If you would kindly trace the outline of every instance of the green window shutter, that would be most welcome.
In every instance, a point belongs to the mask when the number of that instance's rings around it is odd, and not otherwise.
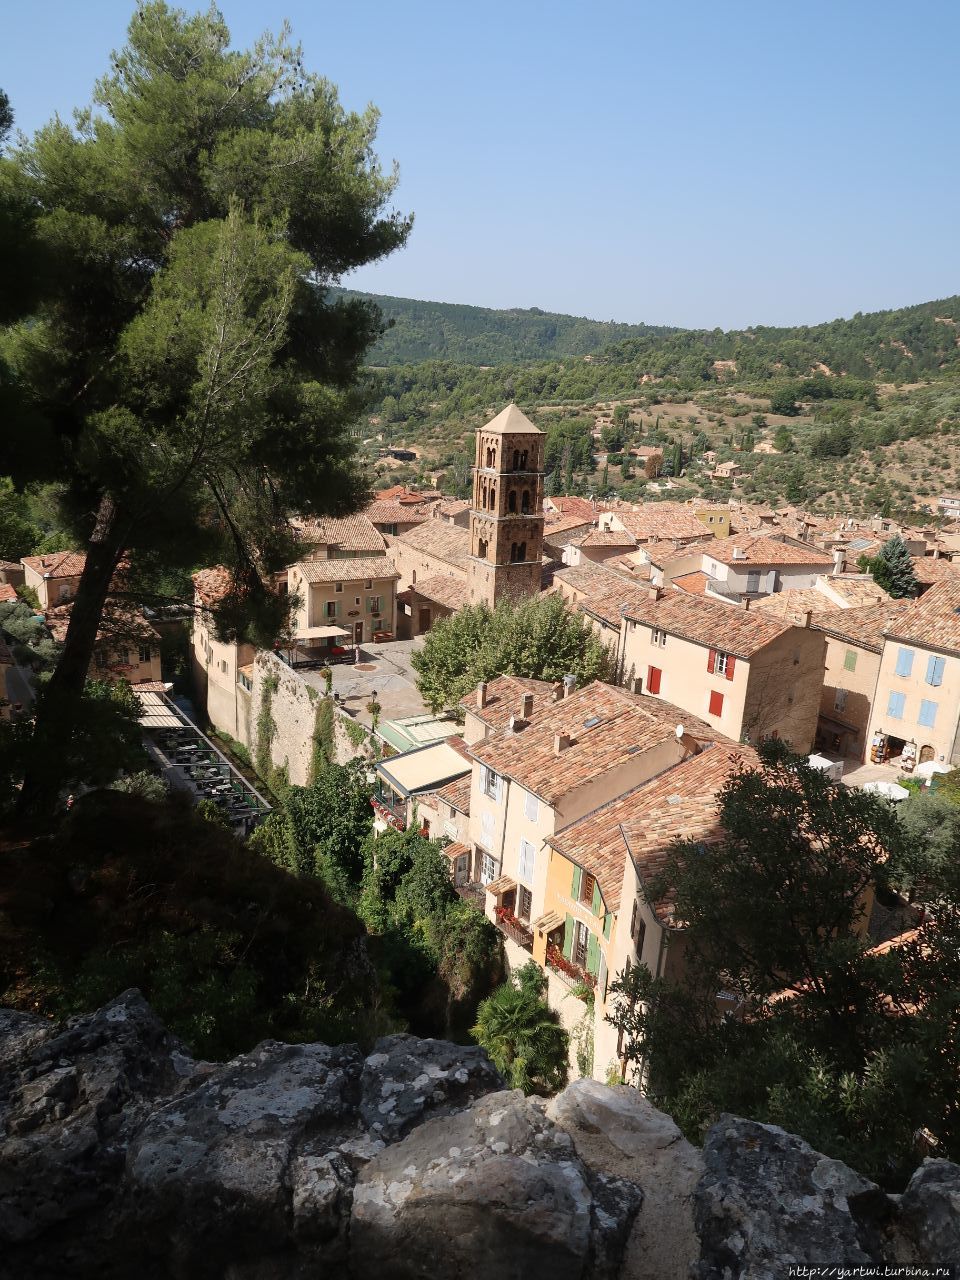
[[[852,671],[856,670],[857,658],[857,653],[853,650],[847,650],[845,654],[844,665],[845,670]]]
[[[604,938],[609,941],[611,936],[613,919],[614,918],[612,913],[608,913],[605,918],[604,925]]]
[[[598,940],[595,934],[591,931],[588,938],[587,957],[586,967],[588,972],[592,975],[596,976],[599,970],[599,961],[600,957],[599,944]]]
[[[565,919],[564,936],[562,951],[564,958],[569,961],[572,956],[574,928],[574,920],[571,915],[567,915]]]
[[[602,901],[602,897],[599,890],[598,884],[595,881],[593,896],[591,905],[593,913],[598,916],[601,913],[603,904]]]
[[[583,874],[582,869],[578,866],[574,866],[573,871],[571,895],[575,901],[579,901]]]

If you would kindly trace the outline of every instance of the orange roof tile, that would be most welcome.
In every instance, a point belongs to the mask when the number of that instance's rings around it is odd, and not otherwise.
[[[580,610],[597,618],[618,629],[621,624],[623,608],[640,607],[649,597],[653,589],[649,584],[641,584],[615,569],[608,568],[606,564],[599,564],[585,560],[578,566],[572,566],[555,571],[554,580],[563,583],[577,593],[576,605]]]
[[[714,539],[697,549],[715,560],[728,565],[802,565],[833,566],[833,556],[810,548],[803,548],[762,535],[745,535],[740,534],[724,539]],[[735,556],[735,550],[743,553]]]
[[[711,535],[706,527],[691,510],[682,504],[664,501],[660,503],[650,503],[635,511],[619,510],[615,511],[615,519],[640,542],[655,540],[690,541],[701,541],[709,539]]]
[[[615,546],[619,547],[628,546],[632,547],[636,545],[635,540],[631,534],[617,530],[605,530],[593,529],[581,542],[581,546]]]
[[[533,718],[535,719],[553,704],[553,684],[545,681],[509,675],[502,675],[487,682],[485,701],[483,708],[477,706],[476,689],[472,691],[461,699],[459,706],[476,717],[493,730],[502,730],[508,726],[511,716],[520,714],[522,697],[526,694],[533,694]]]
[[[462,607],[465,602],[465,585],[462,579],[454,576],[440,574],[418,581],[416,585],[410,588],[410,593],[418,595],[432,602],[454,611]]]
[[[680,592],[672,592],[659,599],[650,598],[642,607],[631,609],[627,617],[644,625],[746,659],[790,629],[790,624],[759,614],[753,609],[744,609]]]
[[[14,587],[7,583],[0,583],[0,603],[12,602],[16,602],[19,598]]]
[[[231,573],[225,566],[220,565],[201,570],[192,575],[196,595],[201,605],[207,608],[214,608],[232,588],[233,580]]]
[[[309,583],[350,582],[378,579],[397,579],[399,575],[388,555],[378,556],[337,558],[333,559],[307,560],[298,563],[295,567],[305,581]]]
[[[293,522],[294,529],[302,541],[313,544],[334,547],[346,552],[376,554],[385,552],[386,546],[382,536],[365,513],[358,513],[344,517],[316,517]]]
[[[890,622],[884,633],[890,637],[911,642],[923,647],[960,653],[960,573],[934,584],[919,600],[915,601]]]
[[[619,910],[625,858],[630,855],[643,882],[661,870],[671,846],[678,840],[708,840],[719,835],[717,793],[739,768],[759,764],[759,757],[752,749],[723,739],[706,744],[700,751],[547,837],[550,846],[596,877],[607,909],[615,912]],[[669,922],[669,901],[652,905],[664,923]]]
[[[960,573],[960,565],[956,564],[944,557],[923,557],[911,557],[916,578],[921,585],[932,584]]]
[[[879,654],[883,647],[885,633],[897,617],[913,606],[913,600],[889,600],[855,608],[834,610],[815,617],[811,623],[812,627],[830,636],[870,650]]]
[[[688,594],[704,595],[708,580],[707,575],[700,571],[696,571],[680,575],[672,579],[672,586],[677,589]]]
[[[596,518],[596,512],[591,502],[578,496],[554,496],[546,500],[545,505],[549,504],[559,513],[566,517],[579,516],[582,523],[593,523]]]
[[[363,514],[375,525],[380,524],[418,523],[429,519],[429,512],[421,505],[411,505],[395,500],[376,500],[368,506]]]
[[[473,757],[496,773],[510,777],[548,803],[555,806],[563,796],[629,760],[634,755],[670,740],[676,741],[676,725],[680,721],[694,738],[713,739],[717,735],[709,726],[668,703],[596,682],[553,704],[519,732],[503,731],[471,747]],[[570,735],[570,744],[557,756],[554,736],[564,734]]]
[[[452,525],[440,520],[430,520],[396,536],[395,541],[407,547],[435,557],[465,571],[467,560],[470,554],[470,531],[460,526]]]
[[[453,808],[461,814],[468,815],[470,811],[470,801],[472,774],[469,773],[446,784],[435,791],[424,796],[425,802],[433,798]]]
[[[47,555],[23,557],[21,563],[44,577],[51,578],[78,577],[82,574],[86,559],[85,554],[68,551],[46,554]]]

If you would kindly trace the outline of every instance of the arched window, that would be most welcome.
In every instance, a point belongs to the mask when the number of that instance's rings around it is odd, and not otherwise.
[[[495,509],[496,499],[496,486],[491,484],[488,496],[488,509],[491,511]]]
[[[411,585],[415,586],[417,579],[417,573],[414,569],[411,574]]]
[[[515,471],[519,469],[520,465],[520,454],[519,450],[515,450],[513,456],[513,470]]]
[[[518,544],[518,552],[516,559],[521,562],[526,560],[526,544],[525,541]]]
[[[495,464],[495,454],[493,448],[488,447],[486,454],[486,466],[492,469]]]
[[[515,562],[517,560],[517,556],[518,544],[515,542],[511,544],[511,554],[510,556],[511,562]]]
[[[529,490],[524,490],[522,495],[521,508],[522,513],[528,513],[530,509],[530,494]]]
[[[528,452],[525,450],[520,453],[519,468],[514,469],[527,470]]]
[[[517,495],[515,490],[511,489],[508,495],[508,512],[515,513],[517,509]]]
[[[481,558],[486,558],[488,551],[488,541],[484,538],[480,538],[478,542],[478,556]]]

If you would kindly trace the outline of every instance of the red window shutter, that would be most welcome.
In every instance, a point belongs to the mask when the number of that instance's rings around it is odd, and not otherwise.
[[[716,662],[716,651],[710,648],[708,655],[708,660],[707,667],[708,673],[714,674]]]
[[[714,716],[721,716],[723,707],[723,695],[717,691],[711,691],[709,701],[709,713]]]
[[[651,665],[648,669],[647,688],[648,693],[652,694],[656,694],[660,692],[661,670]]]
[[[733,679],[735,664],[735,658],[731,655],[727,655],[726,672],[726,679],[731,680]]]

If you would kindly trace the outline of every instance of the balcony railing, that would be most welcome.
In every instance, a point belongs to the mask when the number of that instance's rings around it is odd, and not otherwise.
[[[533,941],[533,932],[507,908],[499,907],[496,911],[496,922],[499,929],[509,938],[522,948],[532,951]]]
[[[557,974],[565,984],[572,988],[578,986],[585,986],[592,989],[596,987],[597,978],[584,968],[572,961],[567,960],[556,945],[549,944],[546,951],[546,959],[547,967]]]
[[[406,818],[405,809],[401,809],[397,806],[391,805],[378,798],[373,797],[370,802],[376,816],[398,831],[406,829]]]

